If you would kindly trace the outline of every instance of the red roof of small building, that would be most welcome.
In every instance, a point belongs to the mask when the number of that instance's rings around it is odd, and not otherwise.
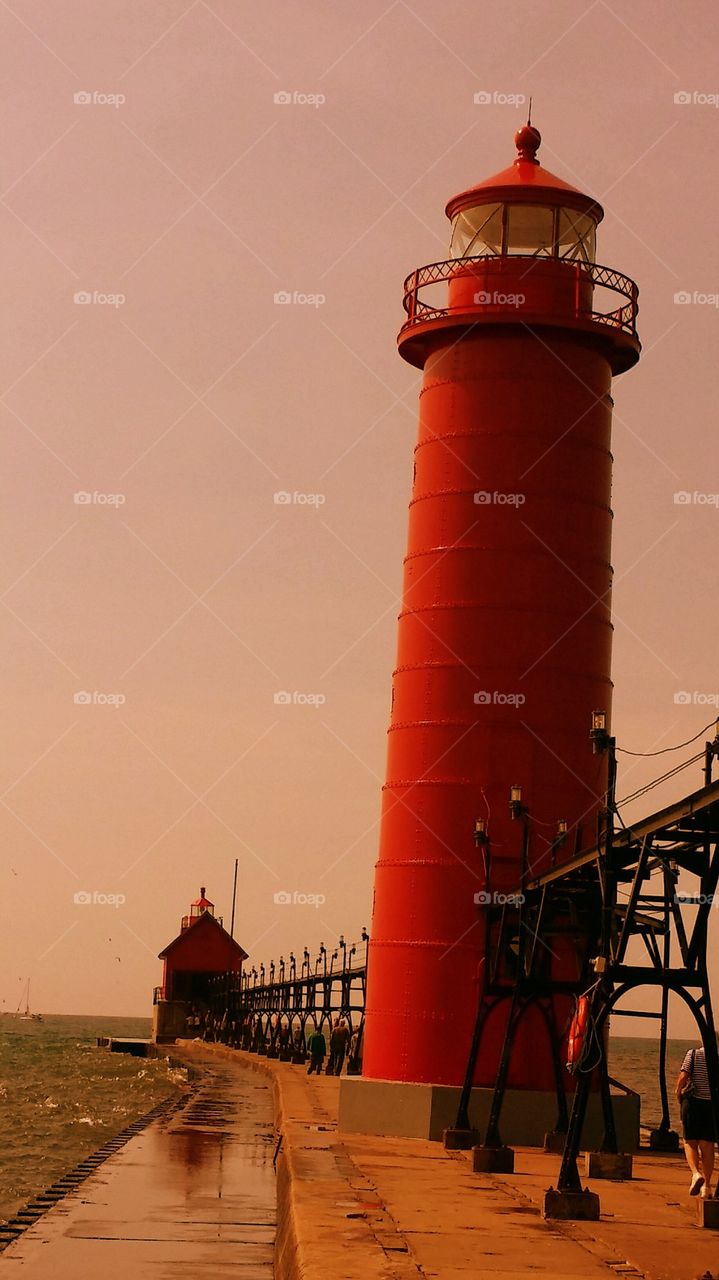
[[[238,956],[243,960],[248,958],[248,954],[230,935],[213,915],[209,911],[205,911],[195,919],[190,927],[182,930],[159,954],[159,959],[164,959],[181,947],[187,946],[188,950],[194,951],[203,931],[209,930],[217,930],[222,937],[228,955]]]

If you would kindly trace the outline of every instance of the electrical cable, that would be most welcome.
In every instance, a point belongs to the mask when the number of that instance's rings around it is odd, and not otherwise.
[[[653,752],[635,752],[617,745],[616,750],[634,756],[647,758],[657,756],[680,749],[692,743],[717,724],[717,720],[715,719],[699,731],[696,735],[685,742]]]
[[[703,758],[704,751],[698,753],[681,764],[676,766],[671,770],[653,780],[617,802],[618,805],[624,805],[633,800],[638,798],[650,790],[673,777],[677,774]]]

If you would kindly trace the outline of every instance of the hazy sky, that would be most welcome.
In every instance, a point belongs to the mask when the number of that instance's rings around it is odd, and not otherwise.
[[[457,0],[347,3],[279,0],[2,0],[0,22],[5,78],[2,220],[2,645],[2,1008],[14,1007],[30,974],[34,1008],[59,1012],[146,1014],[162,968],[157,958],[201,884],[228,916],[234,857],[240,858],[237,936],[256,962],[368,926],[420,375],[395,354],[404,275],[448,254],[447,198],[510,163],[530,92],[545,166],[598,197],[606,209],[596,257],[638,280],[643,360],[615,383],[615,734],[631,750],[655,750],[688,739],[716,714],[719,684],[715,655],[719,457],[715,417],[719,274],[716,242],[719,19],[709,0],[676,7],[665,0],[506,2],[478,9]],[[691,753],[623,761],[619,792],[623,796]],[[697,765],[639,803],[630,818],[701,783]],[[325,897],[320,905],[274,903],[279,891]],[[280,690],[313,698],[274,703]]]

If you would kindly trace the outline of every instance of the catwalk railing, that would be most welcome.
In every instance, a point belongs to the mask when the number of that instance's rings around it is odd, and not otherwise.
[[[288,960],[271,961],[242,973],[228,973],[214,978],[209,985],[206,1016],[202,1032],[205,1036],[248,1051],[288,1061],[303,1062],[307,1056],[307,1039],[313,1031],[323,1032],[327,1041],[336,1021],[343,1022],[349,1030],[348,1069],[350,1074],[360,1073],[361,1065],[366,987],[368,935],[364,930],[360,942],[347,944],[342,936],[331,952],[322,943],[316,955],[304,948],[300,962],[291,952]]]
[[[403,307],[408,317],[403,327],[403,332],[417,324],[449,316],[458,308],[447,305],[436,305],[422,296],[424,291],[438,285],[446,284],[491,266],[496,262],[514,264],[526,261],[527,273],[536,266],[553,265],[563,271],[574,271],[578,285],[576,317],[618,329],[636,338],[636,320],[638,309],[638,288],[634,281],[610,267],[599,264],[538,257],[535,253],[527,256],[518,254],[499,258],[475,257],[456,258],[430,264],[417,269],[408,276],[404,283]],[[590,306],[578,286],[583,284],[591,286],[592,296],[595,289],[601,290],[609,303],[608,309],[604,310]],[[511,298],[516,295],[509,295],[508,309],[512,310]],[[481,290],[477,297],[485,300]]]

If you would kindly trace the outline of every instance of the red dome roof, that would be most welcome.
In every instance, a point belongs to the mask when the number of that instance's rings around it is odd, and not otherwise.
[[[519,154],[512,165],[453,197],[446,206],[446,215],[452,220],[462,209],[488,203],[525,203],[559,205],[572,208],[591,215],[597,223],[603,218],[603,210],[599,203],[542,167],[534,156],[542,139],[538,131],[531,126],[523,126],[514,137]]]

